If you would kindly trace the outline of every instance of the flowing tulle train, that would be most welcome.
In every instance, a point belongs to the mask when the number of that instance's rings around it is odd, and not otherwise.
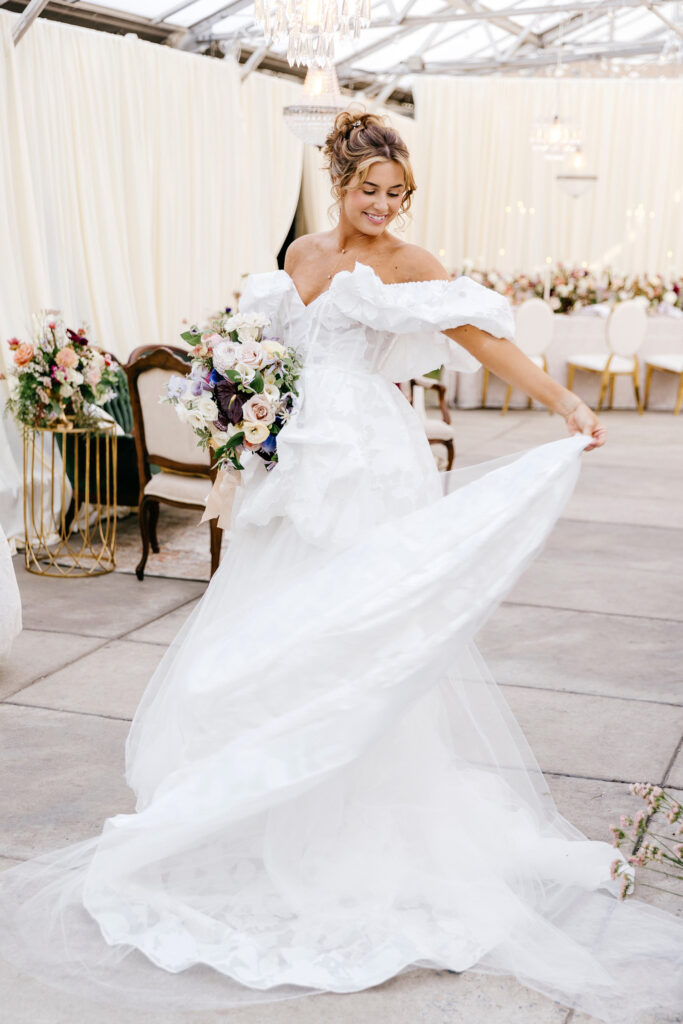
[[[127,742],[127,779],[137,797],[137,811],[108,819],[100,836],[9,869],[0,876],[0,951],[11,963],[56,986],[129,1004],[204,1009],[319,992],[354,992],[416,966],[514,974],[527,986],[614,1024],[624,1024],[649,1010],[672,1016],[682,1007],[682,922],[641,902],[619,903],[609,864],[620,855],[605,842],[591,842],[559,815],[527,743],[473,644],[474,634],[537,552],[563,509],[577,478],[585,437],[568,438],[501,461],[439,478],[419,419],[393,384],[441,363],[472,370],[474,361],[440,330],[469,322],[498,337],[513,336],[507,300],[468,280],[384,285],[370,267],[359,265],[334,277],[329,290],[307,308],[283,271],[249,277],[240,307],[267,313],[274,332],[303,351],[302,405],[278,438],[279,463],[270,474],[253,458],[233,510],[228,553],[202,600],[165,656],[143,696]]]

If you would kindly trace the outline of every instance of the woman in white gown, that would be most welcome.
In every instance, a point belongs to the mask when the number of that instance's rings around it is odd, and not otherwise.
[[[341,206],[338,228],[290,246],[285,271],[254,275],[247,282],[240,308],[267,312],[279,337],[302,351],[301,407],[278,438],[279,463],[270,473],[252,456],[233,512],[231,544],[223,563],[145,691],[127,742],[127,778],[137,797],[137,813],[111,817],[99,836],[11,869],[0,876],[0,947],[8,960],[54,985],[138,1003],[199,1009],[327,991],[357,992],[415,966],[508,973],[553,998],[619,1024],[650,1008],[669,1013],[680,1003],[681,923],[644,903],[620,903],[609,865],[622,857],[607,843],[590,841],[559,815],[528,746],[472,643],[471,638],[541,545],[574,487],[582,449],[603,443],[605,433],[587,406],[535,368],[511,343],[513,323],[508,301],[465,278],[451,282],[431,256],[386,232],[414,188],[407,153],[398,136],[371,115],[341,115],[326,147]],[[573,436],[511,459],[439,477],[418,418],[393,383],[444,364],[471,370],[479,359],[565,416]]]

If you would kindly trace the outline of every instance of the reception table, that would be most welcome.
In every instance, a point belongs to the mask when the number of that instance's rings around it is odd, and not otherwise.
[[[550,375],[565,385],[567,380],[567,363],[574,356],[587,353],[608,352],[605,337],[606,319],[600,316],[575,313],[566,315],[555,314],[553,339],[545,353]],[[641,397],[644,397],[645,359],[651,356],[674,353],[683,353],[683,317],[652,314],[648,316],[648,327],[645,341],[638,353],[641,373]],[[443,371],[443,378],[446,385],[449,404],[465,409],[481,408],[483,371],[472,374]],[[655,372],[652,379],[649,408],[655,410],[673,410],[679,379],[671,374]],[[593,407],[597,403],[600,379],[598,375],[576,371],[573,390]],[[636,408],[631,378],[619,377],[615,381],[614,408]],[[493,375],[489,376],[486,407],[497,408],[502,407],[507,385]],[[510,408],[525,407],[527,401],[520,391],[514,391],[510,403]]]

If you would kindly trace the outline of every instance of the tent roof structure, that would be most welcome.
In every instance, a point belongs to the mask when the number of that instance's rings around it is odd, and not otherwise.
[[[355,41],[338,44],[335,62],[340,85],[393,104],[411,105],[411,82],[416,74],[522,76],[551,74],[603,76],[669,76],[683,73],[683,3],[678,0],[372,0],[372,23]],[[0,0],[0,6],[23,13],[27,23],[36,15],[119,33],[133,32],[146,39],[190,51],[240,60],[247,74],[255,68],[302,78],[306,68],[289,68],[283,44],[266,47],[264,37],[253,18],[254,0],[109,0],[105,7],[80,0]]]

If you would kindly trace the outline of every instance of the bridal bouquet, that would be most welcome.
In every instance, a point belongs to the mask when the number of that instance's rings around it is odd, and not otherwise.
[[[9,342],[14,364],[8,382],[10,396],[7,406],[19,422],[30,428],[64,426],[87,427],[96,425],[98,418],[96,407],[110,400],[115,394],[117,379],[110,356],[92,347],[83,328],[74,331],[66,327],[58,311],[47,310],[34,317],[34,341],[24,342],[14,337]]]
[[[252,451],[265,461],[268,470],[277,462],[277,435],[293,412],[298,394],[296,387],[301,363],[295,350],[282,345],[278,338],[264,335],[271,321],[259,312],[232,315],[229,308],[223,313],[212,319],[209,326],[201,330],[194,328],[180,336],[194,348],[189,377],[172,376],[168,383],[166,401],[173,404],[181,420],[190,424],[197,436],[199,447],[213,449],[216,464],[220,469],[231,465],[236,471],[245,468],[239,458],[247,451]]]

